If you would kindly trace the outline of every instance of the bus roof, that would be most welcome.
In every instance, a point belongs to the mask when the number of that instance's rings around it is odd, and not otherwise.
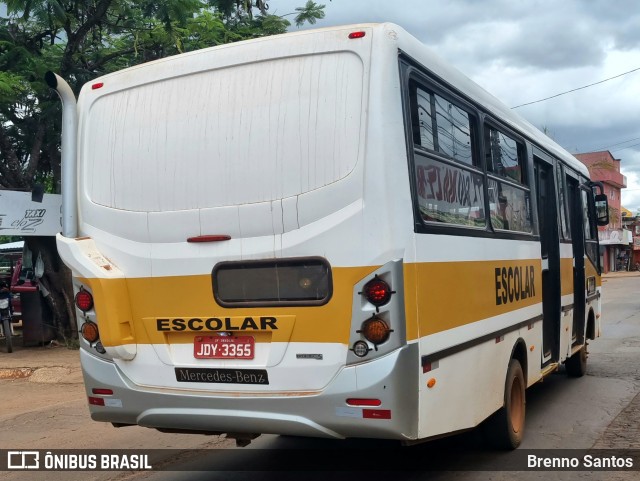
[[[219,50],[241,48],[245,45],[280,41],[284,38],[294,38],[312,35],[325,35],[329,32],[335,31],[371,29],[373,37],[383,35],[395,41],[398,49],[425,67],[431,72],[462,93],[471,101],[482,107],[515,130],[526,136],[540,148],[560,159],[574,170],[588,177],[589,173],[586,166],[565,149],[497,98],[438,55],[414,36],[397,24],[387,22],[385,23],[373,23],[351,24],[304,30],[215,46],[199,50],[164,58],[105,75],[104,79],[167,62],[176,62],[189,56],[200,55]]]

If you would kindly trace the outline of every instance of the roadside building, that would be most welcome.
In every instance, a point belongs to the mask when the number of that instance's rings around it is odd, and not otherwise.
[[[631,232],[632,238],[630,254],[630,270],[638,270],[636,266],[640,266],[640,215],[637,213],[635,214],[622,206],[622,217],[623,229],[627,229]]]
[[[610,221],[608,225],[599,227],[599,233],[601,264],[605,273],[613,271],[628,270],[632,267],[631,250],[631,232],[623,226],[622,218],[621,191],[627,184],[626,177],[620,173],[620,159],[615,159],[609,150],[574,154],[589,169],[591,180],[603,182],[604,192],[608,198]]]

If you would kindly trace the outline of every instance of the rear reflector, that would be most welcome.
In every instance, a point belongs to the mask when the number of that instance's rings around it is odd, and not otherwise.
[[[354,398],[350,398],[346,400],[346,403],[353,406],[380,406],[382,402],[378,399],[364,399]]]
[[[101,388],[92,388],[92,392],[93,394],[102,395],[113,395],[113,391],[111,389]]]
[[[89,404],[92,405],[99,406],[103,406],[105,405],[105,401],[104,398],[92,397],[88,397]]]
[[[217,242],[230,240],[232,238],[228,235],[200,235],[202,236],[191,237],[187,238],[187,242],[192,243]]]
[[[98,89],[103,87],[104,83],[100,82],[93,84],[92,87],[93,90]]]
[[[349,39],[356,39],[361,38],[365,36],[365,32],[363,31],[357,31],[349,34]]]
[[[363,409],[363,418],[376,419],[391,419],[391,410],[371,409]]]

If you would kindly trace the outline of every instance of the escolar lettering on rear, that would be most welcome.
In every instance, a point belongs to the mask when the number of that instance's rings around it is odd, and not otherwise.
[[[229,331],[260,330],[278,330],[276,317],[263,316],[258,318],[248,317],[231,317],[219,318],[213,317],[205,319],[201,318],[191,318],[187,319],[179,318],[172,319],[166,318],[158,318],[156,321],[158,331]]]

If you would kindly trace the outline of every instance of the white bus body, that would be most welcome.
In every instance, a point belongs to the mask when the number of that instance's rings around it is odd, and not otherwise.
[[[586,167],[395,24],[366,24],[306,31],[219,46],[148,63],[101,77],[83,87],[77,107],[77,212],[65,213],[77,222],[77,236],[57,236],[60,255],[73,272],[75,290],[92,295],[93,305],[76,310],[79,326],[97,324],[100,340],[82,340],[81,358],[92,419],[122,425],[140,425],[163,430],[232,433],[238,437],[269,433],[337,438],[362,437],[417,441],[477,426],[522,390],[570,359],[573,373],[589,339],[600,335],[600,283],[597,262],[587,255],[593,240],[593,202]],[[377,276],[394,292],[377,308],[362,291]],[[496,146],[515,146],[520,161],[505,175],[507,158],[487,166]],[[364,325],[369,318],[379,322],[374,343],[365,336]],[[523,371],[514,387],[507,377],[513,359]],[[498,192],[510,199],[510,220],[499,209]],[[236,355],[213,359],[212,355],[227,342]],[[459,125],[457,107],[464,107],[471,128]],[[511,448],[518,444],[523,426],[516,425]],[[466,165],[459,152],[468,150],[474,161]],[[451,128],[430,128],[443,117]]]

